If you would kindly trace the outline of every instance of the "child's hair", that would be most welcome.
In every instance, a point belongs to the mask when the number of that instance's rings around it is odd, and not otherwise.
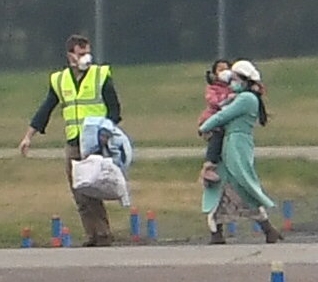
[[[215,61],[212,65],[212,66],[211,70],[206,71],[206,76],[205,74],[206,82],[211,85],[213,84],[213,79],[212,77],[216,75],[216,70],[219,63],[223,63],[227,64],[227,65],[230,70],[231,66],[231,63],[228,61],[224,59],[219,59]],[[212,72],[212,76],[211,74]]]
[[[212,73],[213,74],[215,75],[216,73],[216,71],[218,64],[222,63],[227,64],[227,65],[230,70],[231,66],[231,63],[227,60],[223,59],[220,59],[216,60],[212,65],[212,69],[211,67]]]

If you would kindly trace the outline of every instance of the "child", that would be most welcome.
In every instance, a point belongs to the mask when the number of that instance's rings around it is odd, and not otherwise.
[[[229,70],[231,66],[229,62],[225,60],[216,60],[212,67],[212,72],[207,70],[206,77],[207,83],[205,95],[207,106],[200,116],[199,119],[199,126],[212,115],[218,111],[228,102],[236,96],[232,91],[229,86],[231,79],[231,71]],[[216,182],[220,180],[219,175],[215,171],[217,164],[219,161],[222,149],[222,144],[224,132],[223,128],[218,128],[201,136],[208,142],[205,160],[200,175],[201,179],[208,181]]]
[[[109,119],[101,117],[86,117],[83,123],[83,130],[80,141],[80,149],[82,158],[85,159],[88,155],[93,154],[100,154],[106,157],[111,157],[116,165],[119,166],[126,177],[127,171],[133,160],[133,148],[132,143],[129,137],[122,129],[117,126]]]
[[[98,131],[98,137],[99,151],[102,155],[106,157],[108,156],[112,158],[114,163],[119,167],[120,167],[125,176],[130,165],[132,161],[132,146],[131,142],[129,138],[124,131],[117,126],[115,126],[111,120],[105,119]]]

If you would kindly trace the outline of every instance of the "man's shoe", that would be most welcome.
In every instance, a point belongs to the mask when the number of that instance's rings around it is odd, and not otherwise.
[[[97,236],[96,240],[96,244],[94,244],[98,247],[109,246],[111,246],[113,242],[113,238],[112,235],[107,235],[105,236]]]
[[[97,242],[95,241],[97,240],[90,239],[89,240],[83,243],[82,246],[83,247],[96,247]]]

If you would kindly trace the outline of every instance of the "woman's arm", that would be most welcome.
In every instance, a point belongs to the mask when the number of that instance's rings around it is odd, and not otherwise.
[[[199,128],[199,132],[207,132],[211,130],[216,127],[222,126],[226,124],[230,121],[248,112],[255,107],[255,101],[257,101],[256,97],[252,93],[248,92],[243,92],[245,93],[238,94],[232,103],[206,120]]]

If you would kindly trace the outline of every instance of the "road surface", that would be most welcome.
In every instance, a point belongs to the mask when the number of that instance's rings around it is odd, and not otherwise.
[[[272,262],[283,262],[283,272],[287,282],[318,282],[318,244],[277,244],[275,245],[239,245],[217,246],[140,246],[128,247],[55,249],[36,249],[0,250],[0,282],[16,282],[21,281],[36,282],[40,281],[51,282],[61,281],[74,282],[86,281],[97,282],[107,281],[112,282],[166,282],[255,282],[270,281]]]

